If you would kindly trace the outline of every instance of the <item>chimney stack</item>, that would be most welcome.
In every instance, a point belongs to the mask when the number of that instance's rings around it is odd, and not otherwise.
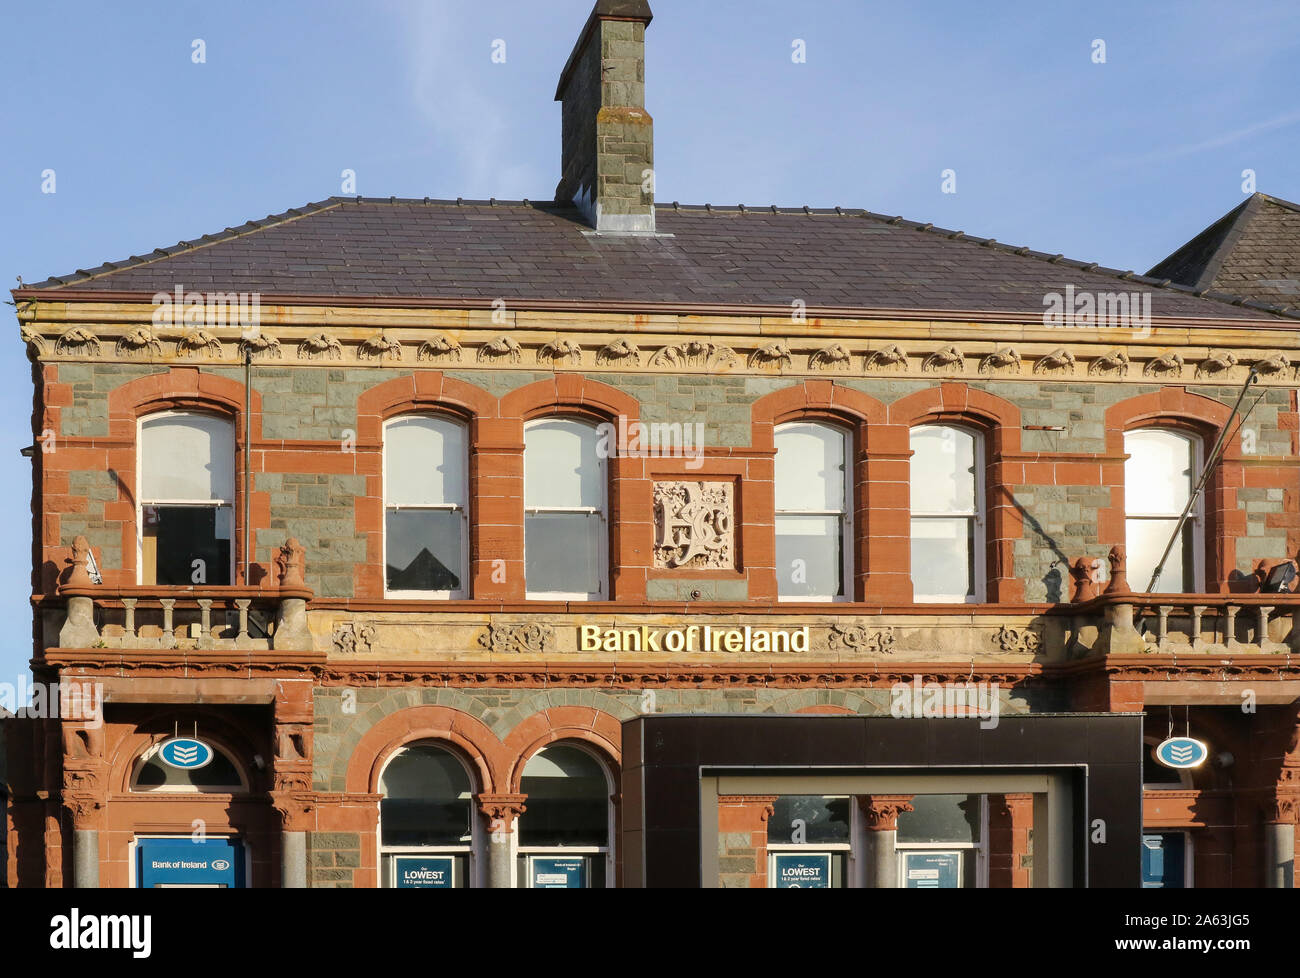
[[[616,233],[653,233],[655,229],[653,164],[653,120],[644,108],[644,33],[653,16],[646,0],[598,0],[562,72],[555,99],[562,102],[562,175],[555,194],[557,202],[573,202],[597,231]]]

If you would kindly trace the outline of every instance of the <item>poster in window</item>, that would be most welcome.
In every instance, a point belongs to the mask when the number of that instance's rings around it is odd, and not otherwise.
[[[831,853],[776,853],[773,858],[773,887],[778,888],[831,888]]]
[[[573,857],[554,857],[532,856],[529,861],[530,873],[530,887],[535,888],[587,888],[587,859],[581,856]]]
[[[926,851],[911,851],[902,853],[904,873],[903,888],[956,888],[960,887],[961,871],[961,852],[957,850],[938,851],[928,850]]]
[[[455,888],[455,856],[396,856],[394,860],[394,887],[399,888]]]

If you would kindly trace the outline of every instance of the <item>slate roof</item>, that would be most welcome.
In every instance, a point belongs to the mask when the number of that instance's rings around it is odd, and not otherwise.
[[[192,241],[14,290],[16,295],[98,293],[150,293],[175,290],[257,292],[264,297],[331,297],[340,299],[553,300],[644,304],[785,307],[800,299],[811,309],[984,312],[1041,317],[1046,293],[1063,292],[1068,283],[1081,292],[1153,292],[1152,313],[1157,318],[1277,320],[1276,308],[1230,295],[1195,296],[1190,288],[950,231],[862,210],[658,205],[656,237],[595,235],[573,207],[546,203],[357,198],[336,197]],[[1284,318],[1300,318],[1300,297],[1294,297]]]
[[[1157,278],[1167,278],[1195,289],[1211,289],[1253,298],[1276,305],[1300,308],[1300,205],[1260,193],[1255,194],[1154,267],[1148,274]]]

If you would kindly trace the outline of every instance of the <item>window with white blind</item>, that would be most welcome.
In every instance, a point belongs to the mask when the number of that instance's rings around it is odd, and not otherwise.
[[[852,494],[848,463],[851,441],[848,431],[827,424],[799,422],[779,426],[775,433],[775,523],[778,596],[781,600],[826,601],[852,599]]]
[[[235,436],[233,423],[226,418],[200,413],[169,412],[142,419],[139,428],[139,580],[141,584],[176,585],[230,585],[233,571],[233,513],[235,490]]]
[[[554,418],[532,422],[525,427],[524,474],[525,518],[524,533],[525,582],[527,598],[555,600],[596,600],[606,597],[608,547],[606,462],[599,448],[601,443],[596,426],[570,419]]]
[[[928,425],[913,428],[910,437],[911,573],[915,601],[964,603],[984,601],[984,580],[983,449],[981,436],[959,427]]]
[[[1200,438],[1173,430],[1151,428],[1125,432],[1125,497],[1127,576],[1131,589],[1141,592],[1146,590],[1152,574],[1175,531],[1180,517],[1189,500],[1200,467],[1201,443]],[[1154,591],[1170,593],[1198,592],[1202,591],[1203,517],[1202,499],[1198,499],[1172,548]]]
[[[428,598],[464,598],[468,593],[468,533],[467,514],[468,480],[467,432],[464,425],[448,418],[418,415],[391,419],[384,428],[385,582],[387,595]]]

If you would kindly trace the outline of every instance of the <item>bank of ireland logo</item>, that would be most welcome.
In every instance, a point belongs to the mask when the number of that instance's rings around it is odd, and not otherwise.
[[[190,770],[204,767],[212,761],[214,755],[211,747],[200,741],[188,738],[173,738],[163,743],[159,750],[159,755],[164,763],[176,768]]]
[[[1208,758],[1208,749],[1205,743],[1190,737],[1173,737],[1162,742],[1155,750],[1155,756],[1158,762],[1164,766],[1176,769],[1188,769],[1200,766]]]
[[[211,867],[214,871],[220,872],[224,872],[230,869],[231,864],[228,860],[222,859],[212,860]]]

